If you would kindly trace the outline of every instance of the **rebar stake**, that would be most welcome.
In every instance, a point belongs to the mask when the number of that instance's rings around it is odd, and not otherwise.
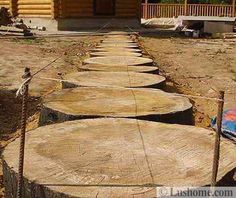
[[[17,190],[17,198],[22,198],[23,180],[24,161],[24,157],[25,141],[26,122],[27,118],[27,109],[28,95],[28,91],[29,87],[28,83],[25,83],[23,88],[22,97],[22,107],[21,120],[21,124],[20,141],[19,160],[18,171]],[[30,69],[29,68],[25,68],[24,75],[22,76],[23,80],[25,80],[31,77]]]
[[[216,185],[218,170],[219,165],[220,151],[220,140],[222,129],[222,120],[224,104],[224,91],[220,91],[219,94],[218,106],[217,121],[217,129],[215,135],[214,155],[213,161],[212,174],[211,187],[215,187]]]

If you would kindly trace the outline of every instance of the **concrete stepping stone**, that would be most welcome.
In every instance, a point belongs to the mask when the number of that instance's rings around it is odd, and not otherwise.
[[[149,58],[138,57],[126,56],[110,56],[106,57],[94,57],[86,59],[84,61],[85,64],[92,64],[109,65],[114,65],[127,66],[127,65],[131,66],[140,65],[151,65],[153,64],[153,60]]]
[[[68,80],[66,81],[62,81],[62,87],[65,88],[74,88],[79,86],[92,87],[117,87],[138,88],[163,88],[165,84],[165,77],[158,75],[133,72],[101,72],[91,71],[89,72],[77,72],[69,74],[64,77],[64,80]]]
[[[66,89],[55,92],[44,98],[40,118],[39,125],[43,125],[54,122],[61,122],[69,120],[86,118],[107,117],[115,117],[138,118],[148,120],[160,121],[173,123],[192,124],[192,105],[187,98],[178,96],[156,89],[119,88],[89,87],[80,87],[82,88]]]
[[[87,64],[79,66],[79,70],[82,71],[96,71],[113,72],[127,72],[127,69],[130,72],[150,73],[157,74],[159,73],[159,68],[155,66],[145,66],[147,65],[141,66],[127,66],[109,65],[102,65],[90,64]]]
[[[25,163],[24,171],[25,183],[24,197],[31,197],[32,193],[36,197],[97,197],[133,197],[134,194],[140,194],[144,197],[156,197],[157,193],[156,188],[147,185],[160,186],[205,186],[210,185],[212,168],[214,137],[212,131],[191,126],[177,125],[131,119],[111,119],[89,119],[67,122],[38,128],[26,134]],[[17,178],[19,138],[7,145],[3,154],[3,163],[4,177],[7,181],[6,186],[7,197],[17,197],[10,193],[16,193],[16,184],[17,180],[11,178]],[[220,161],[220,165],[217,182],[236,166],[235,145],[231,144],[223,138],[221,142]]]
[[[98,57],[103,56],[101,57],[106,56],[128,56],[141,57],[142,55],[142,53],[138,53],[127,51],[112,51],[108,52],[94,52],[90,53],[90,57]]]

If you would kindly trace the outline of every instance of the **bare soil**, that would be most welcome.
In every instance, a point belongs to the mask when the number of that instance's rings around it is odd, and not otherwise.
[[[143,47],[154,59],[159,65],[161,72],[168,79],[168,83],[167,91],[207,97],[217,97],[217,92],[214,90],[225,90],[226,94],[226,98],[225,109],[235,107],[236,81],[236,40],[224,40],[169,38],[160,38],[150,36],[141,38],[141,43]],[[59,60],[46,70],[37,77],[59,78],[64,75],[71,72],[77,71],[82,61],[88,54],[88,50],[93,48],[99,41],[101,37],[85,37],[75,38],[52,38],[32,40],[1,40],[0,45],[0,140],[1,150],[10,141],[17,136],[19,127],[20,120],[21,100],[15,97],[15,91],[20,85],[24,67],[30,67],[33,73],[59,56],[62,56]],[[27,130],[37,127],[41,97],[59,88],[59,83],[52,81],[44,80],[40,78],[35,78],[30,85],[30,100]],[[210,118],[216,115],[217,105],[216,101],[194,98],[190,98],[194,104],[195,116],[195,125],[208,128],[210,124]],[[2,186],[2,177],[0,173],[0,189]],[[235,180],[230,182],[235,185]],[[0,196],[3,196],[3,191]]]
[[[210,39],[195,39],[177,38],[143,37],[141,40],[142,46],[146,51],[149,56],[152,56],[155,62],[159,64],[160,72],[168,79],[168,83],[167,91],[176,92],[187,95],[198,96],[209,98],[217,98],[219,90],[225,91],[225,109],[231,108],[235,108],[236,104],[236,55],[236,39],[226,40],[220,39],[216,40]],[[217,102],[213,100],[202,99],[189,97],[194,105],[194,113],[195,125],[206,128],[210,127],[211,118],[217,115]],[[219,183],[220,186],[236,186],[236,168],[233,168]]]
[[[236,93],[236,39],[232,40],[224,40],[220,39],[216,40],[210,39],[197,39],[175,38],[168,38],[142,37],[142,44],[145,49],[154,59],[159,65],[161,73],[169,80],[168,86],[168,91],[170,91],[199,96],[208,97],[218,97],[218,90],[224,90],[226,99],[225,109],[235,107],[236,99],[235,97]],[[190,98],[195,105],[195,125],[203,127],[208,127],[210,124],[210,118],[216,115],[217,109],[217,105],[216,101],[203,99]]]
[[[78,71],[82,61],[88,55],[88,51],[93,48],[100,41],[100,37],[94,37],[83,36],[75,38],[58,38],[36,39],[35,40],[29,39],[25,39],[21,40],[17,39],[1,40],[0,45],[0,153],[7,143],[17,137],[20,124],[21,110],[21,99],[15,96],[16,91],[22,82],[22,76],[25,67],[29,67],[31,70],[31,74],[35,72],[57,58],[60,57],[57,61],[47,68],[34,78],[30,84],[30,94],[28,114],[28,122],[27,129],[29,130],[37,127],[38,120],[39,116],[41,96],[44,96],[60,87],[60,82],[46,80],[40,78],[56,78],[58,79],[68,73]],[[2,181],[2,175],[0,172],[0,189],[1,187],[0,197],[4,197]]]

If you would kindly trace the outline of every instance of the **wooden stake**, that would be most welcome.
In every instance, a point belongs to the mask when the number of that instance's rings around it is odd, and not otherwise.
[[[224,104],[224,91],[220,91],[219,94],[218,108],[217,119],[217,129],[215,135],[215,143],[214,154],[213,163],[212,174],[211,187],[214,187],[216,185],[218,169],[219,165],[220,151],[220,141],[222,126],[222,120]]]

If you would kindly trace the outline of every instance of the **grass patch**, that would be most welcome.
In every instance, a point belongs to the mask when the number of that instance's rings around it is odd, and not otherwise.
[[[45,39],[41,38],[27,38],[23,39],[13,38],[12,41],[20,44],[36,45],[40,45],[44,43],[45,41]]]

